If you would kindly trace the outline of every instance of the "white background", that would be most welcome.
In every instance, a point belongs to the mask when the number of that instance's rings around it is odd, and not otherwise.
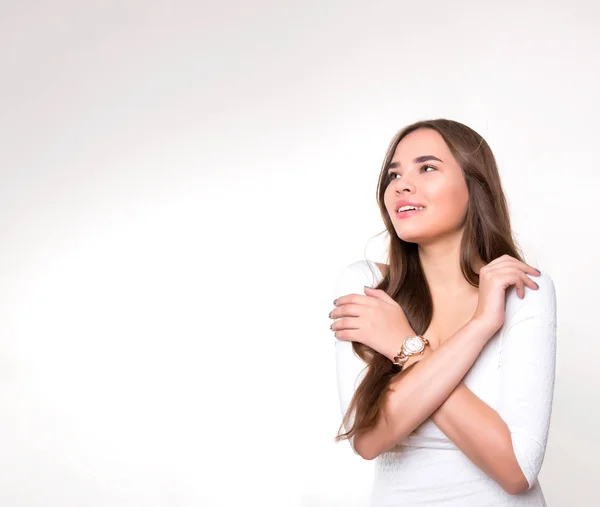
[[[333,336],[328,327],[334,278],[343,266],[365,256],[382,261],[386,238],[375,200],[377,178],[388,142],[396,131],[415,120],[443,117],[466,123],[484,136],[494,150],[510,206],[515,234],[529,261],[549,273],[557,288],[559,345],[553,417],[541,481],[549,505],[591,506],[600,502],[596,474],[600,440],[597,309],[598,155],[600,8],[593,1],[530,2],[212,2],[1,2],[0,24],[0,504],[4,506],[354,506],[365,505],[373,465],[352,454],[347,442],[332,442],[341,420],[335,382]]]

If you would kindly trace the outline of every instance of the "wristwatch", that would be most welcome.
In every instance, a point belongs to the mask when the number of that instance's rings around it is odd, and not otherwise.
[[[401,349],[394,358],[393,363],[401,367],[405,364],[409,357],[415,355],[424,354],[425,346],[431,344],[427,339],[420,335],[411,335],[404,339]]]

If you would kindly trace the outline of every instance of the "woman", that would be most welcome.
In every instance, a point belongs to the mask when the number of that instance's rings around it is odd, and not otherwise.
[[[337,280],[331,317],[335,340],[338,388],[343,419],[336,440],[348,439],[355,453],[376,463],[371,506],[546,506],[538,477],[545,453],[553,398],[556,348],[556,292],[550,275],[524,263],[512,237],[508,208],[492,151],[480,135],[462,123],[441,119],[411,124],[395,135],[388,149],[378,182],[377,199],[389,236],[388,265],[361,260],[344,267]]]

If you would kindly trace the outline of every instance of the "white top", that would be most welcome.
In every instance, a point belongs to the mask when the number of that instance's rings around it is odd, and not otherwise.
[[[530,487],[519,495],[510,495],[468,459],[464,453],[428,418],[415,430],[415,434],[405,438],[395,447],[374,460],[374,479],[371,500],[371,507],[424,505],[450,507],[515,506],[546,507],[538,477],[544,457],[551,415],[555,375],[556,345],[556,301],[554,283],[546,272],[540,276],[531,277],[540,285],[536,291],[525,287],[525,297],[520,300],[513,285],[507,290],[505,323],[489,341],[463,379],[469,389],[498,413],[509,428],[516,457]],[[339,398],[342,417],[347,410],[355,389],[363,378],[366,364],[354,354],[351,342],[335,339],[335,352]],[[359,260],[343,268],[335,283],[334,298],[351,293],[364,294],[363,285],[375,287],[383,277],[374,261]]]

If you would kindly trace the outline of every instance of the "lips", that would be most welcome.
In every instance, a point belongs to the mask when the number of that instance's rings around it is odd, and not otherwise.
[[[424,210],[410,210],[408,211],[396,212],[395,215],[398,219],[403,219],[411,217],[417,214],[423,213]]]
[[[398,213],[398,209],[404,206],[425,207],[423,204],[415,201],[405,200],[397,200],[395,204],[394,210]]]

